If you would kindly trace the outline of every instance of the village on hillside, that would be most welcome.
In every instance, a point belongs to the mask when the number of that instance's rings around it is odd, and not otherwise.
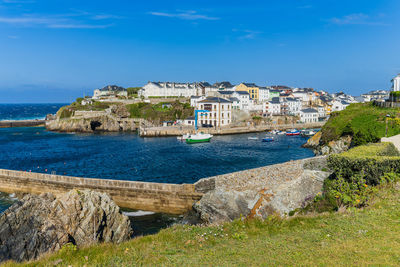
[[[226,81],[212,84],[205,82],[182,83],[172,82],[148,82],[144,87],[126,88],[114,85],[110,85],[100,89],[95,89],[92,97],[86,97],[82,100],[81,105],[90,104],[94,101],[105,102],[121,102],[126,104],[139,102],[154,103],[163,103],[163,107],[168,108],[173,101],[187,102],[196,110],[205,110],[209,111],[198,118],[200,127],[217,127],[228,126],[234,121],[231,117],[239,117],[241,113],[252,117],[257,116],[261,118],[274,118],[283,116],[293,118],[292,122],[303,123],[313,123],[327,120],[332,112],[343,110],[352,103],[361,103],[373,101],[384,101],[389,99],[390,90],[376,90],[357,96],[352,96],[343,92],[331,93],[322,90],[318,91],[311,88],[300,88],[281,85],[265,86],[245,82],[235,85]],[[194,126],[195,120],[194,115],[172,123],[190,126]],[[392,91],[400,91],[400,74],[392,80]]]

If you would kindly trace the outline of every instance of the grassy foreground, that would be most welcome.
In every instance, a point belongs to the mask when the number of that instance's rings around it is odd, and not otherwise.
[[[56,254],[47,256],[36,262],[25,264],[29,266],[121,266],[144,265],[194,266],[205,265],[229,266],[236,265],[243,266],[292,265],[300,266],[321,265],[329,266],[342,265],[400,265],[400,189],[387,186],[377,191],[369,207],[362,209],[350,209],[343,212],[294,217],[287,220],[283,220],[273,217],[264,222],[257,220],[244,221],[240,220],[220,226],[199,227],[195,226],[175,226],[154,235],[137,238],[119,245],[105,244],[77,250],[65,248]],[[19,266],[14,263],[7,263],[6,266]]]

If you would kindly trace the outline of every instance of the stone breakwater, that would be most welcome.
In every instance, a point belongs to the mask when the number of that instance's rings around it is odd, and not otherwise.
[[[319,128],[323,126],[326,122],[317,122],[319,123],[296,124],[272,125],[247,126],[245,127],[233,127],[209,128],[200,128],[200,131],[211,134],[216,135],[244,134],[245,133],[254,133],[267,131],[274,130],[287,130],[295,128],[304,129]],[[139,135],[143,137],[173,136],[180,136],[189,133],[195,133],[194,127],[184,126],[170,126],[166,127],[139,127]]]
[[[331,174],[327,168],[327,160],[326,156],[294,161],[243,171],[202,179],[195,184],[195,188],[197,192],[204,193],[203,197],[193,206],[194,210],[203,222],[210,223],[215,223],[234,220],[242,216],[249,217],[259,217],[264,219],[272,214],[278,214],[282,216],[287,216],[293,210],[303,207],[315,197],[322,189],[324,180]]]
[[[4,128],[21,127],[27,127],[44,126],[45,124],[45,120],[6,120],[4,121],[0,121],[0,128]]]

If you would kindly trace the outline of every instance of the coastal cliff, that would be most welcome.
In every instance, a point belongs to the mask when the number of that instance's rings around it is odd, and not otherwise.
[[[133,119],[126,119],[118,118],[107,114],[99,116],[94,116],[89,118],[79,117],[74,117],[63,119],[58,118],[54,120],[46,122],[46,129],[51,131],[66,132],[80,132],[89,133],[97,131],[104,132],[122,132],[137,131],[137,121]]]
[[[20,261],[36,259],[44,253],[55,252],[68,243],[81,247],[100,242],[112,242],[119,243],[128,239],[133,234],[128,217],[120,213],[119,207],[115,204],[107,194],[86,190],[73,190],[67,193],[55,196],[51,194],[33,195],[27,195],[12,206],[0,216],[0,261],[11,260]]]
[[[92,110],[75,110],[76,106],[72,105],[61,108],[57,113],[55,119],[46,122],[46,128],[51,131],[66,132],[80,132],[89,133],[98,131],[99,132],[125,132],[136,131],[140,120],[129,118],[129,113],[124,105],[108,105],[100,106],[106,109]],[[80,105],[79,108],[83,108]]]

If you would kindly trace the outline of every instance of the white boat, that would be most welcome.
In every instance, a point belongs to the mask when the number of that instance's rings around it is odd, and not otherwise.
[[[258,137],[248,137],[248,140],[258,140]]]
[[[206,142],[210,142],[210,141],[213,136],[213,135],[200,132],[201,133],[192,134],[187,137],[189,138],[186,138],[186,143],[188,144],[201,143]]]
[[[285,135],[286,133],[286,131],[280,131],[276,134],[281,135]]]
[[[279,131],[277,130],[273,130],[268,133],[271,134],[275,135],[279,133]]]

